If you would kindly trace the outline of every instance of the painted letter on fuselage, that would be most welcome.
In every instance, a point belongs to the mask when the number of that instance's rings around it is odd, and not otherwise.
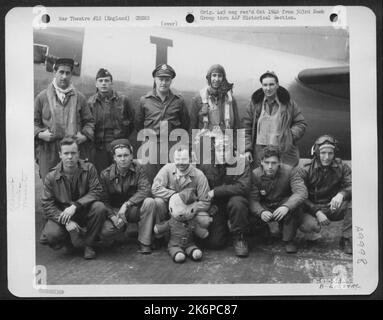
[[[169,39],[151,36],[150,37],[150,42],[156,45],[156,60],[155,67],[160,64],[167,63],[167,48],[173,46],[173,41]]]

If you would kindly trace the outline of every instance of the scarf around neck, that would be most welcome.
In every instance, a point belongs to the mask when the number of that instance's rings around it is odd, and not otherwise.
[[[204,127],[209,123],[209,119],[208,110],[217,110],[218,107],[215,101],[213,101],[212,97],[219,98],[219,97],[212,94],[212,89],[210,85],[200,90],[200,95],[202,100],[202,104],[205,105],[206,112],[204,112],[203,119]],[[225,92],[221,98],[224,100],[224,118],[225,128],[228,129],[230,128],[230,122],[233,118],[232,101],[233,99],[231,89],[230,89]]]
[[[218,98],[224,98],[228,93],[228,92],[232,90],[234,84],[228,83],[226,79],[224,79],[221,85],[217,88],[216,89],[212,87],[210,83],[209,84],[208,89],[207,89],[209,94]]]
[[[56,82],[56,81],[55,77],[52,82],[53,85],[55,89],[56,94],[61,103],[63,103],[65,99],[66,95],[74,89],[72,84],[71,84],[67,87],[69,88],[63,89],[59,87],[58,86]]]

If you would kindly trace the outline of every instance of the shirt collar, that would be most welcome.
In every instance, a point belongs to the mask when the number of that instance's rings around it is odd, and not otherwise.
[[[190,165],[190,169],[187,175],[184,176],[195,176],[195,168],[191,163]],[[175,175],[177,172],[177,168],[175,164],[173,163],[174,166],[172,170],[172,174]]]
[[[281,169],[281,165],[283,164],[280,164],[278,169],[277,170],[277,171],[274,176],[271,177],[266,175],[266,172],[264,170],[262,165],[260,166],[261,168],[262,173],[261,176],[269,179],[274,179],[278,177],[280,173]]]
[[[63,163],[61,160],[58,165],[55,168],[55,179],[58,180],[64,175],[63,168]],[[78,163],[78,168],[82,171],[88,171],[89,167],[87,166],[83,160],[79,160]]]
[[[278,98],[278,95],[276,95],[274,100],[273,101],[271,105],[275,104],[280,105],[280,102]],[[266,95],[265,97],[264,95],[263,101],[263,105],[265,105],[267,101]]]
[[[72,83],[70,86],[70,90],[69,90],[65,93],[66,97],[67,97],[71,96],[75,94],[75,89]],[[52,91],[56,96],[57,98],[57,94],[55,86],[51,82],[50,87]]]
[[[104,99],[100,92],[98,91],[96,95],[96,100],[97,100],[101,102],[104,100]],[[112,90],[112,92],[110,100],[114,100],[117,99],[118,96],[117,95],[116,91]]]
[[[112,164],[110,172],[110,180],[114,180],[116,177],[121,176],[122,176],[118,171],[116,163]],[[127,172],[127,175],[129,175],[129,171],[135,173],[136,171],[136,167],[134,162],[132,162]]]
[[[145,96],[147,98],[152,97],[158,99],[159,99],[161,98],[157,95],[156,90],[154,87],[152,90],[148,92]],[[170,89],[169,92],[165,100],[165,101],[170,99],[174,97],[175,95]]]
[[[313,161],[313,169],[317,170],[321,170],[325,168],[326,167],[324,167],[320,164],[320,160],[318,160],[314,158]],[[329,167],[334,168],[338,168],[339,166],[337,162],[335,161],[335,157],[334,159],[331,163]]]

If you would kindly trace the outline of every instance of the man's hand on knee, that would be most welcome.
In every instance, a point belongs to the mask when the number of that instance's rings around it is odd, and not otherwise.
[[[124,222],[122,223],[127,223],[126,217],[126,213],[129,209],[130,207],[127,203],[126,201],[120,208],[117,214],[118,219],[120,219]]]
[[[332,198],[330,204],[330,208],[331,212],[333,212],[337,210],[341,205],[343,201],[343,195],[340,193],[337,194],[337,195]]]
[[[59,218],[59,222],[65,225],[66,224],[70,221],[72,217],[75,214],[76,210],[76,206],[74,205],[72,205],[68,207],[60,214]]]
[[[320,210],[316,212],[316,216],[318,221],[321,226],[325,226],[330,224],[330,222],[326,215]]]
[[[114,216],[110,217],[110,219],[115,227],[118,229],[122,228],[123,227],[125,223],[122,219],[117,216]]]
[[[274,220],[279,221],[281,221],[286,215],[289,211],[289,208],[285,206],[280,206],[282,207],[278,207],[273,213],[273,216]]]
[[[272,219],[273,215],[274,214],[269,211],[263,211],[261,214],[261,218],[264,222],[268,222]]]
[[[78,224],[77,223],[73,221],[69,221],[65,226],[66,230],[69,232],[73,231],[80,232],[80,228]]]

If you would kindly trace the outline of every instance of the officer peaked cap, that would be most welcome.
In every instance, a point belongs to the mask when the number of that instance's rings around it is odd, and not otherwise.
[[[153,70],[152,75],[153,77],[160,76],[165,76],[173,78],[171,79],[175,78],[176,74],[174,70],[170,65],[166,64],[160,64]]]

